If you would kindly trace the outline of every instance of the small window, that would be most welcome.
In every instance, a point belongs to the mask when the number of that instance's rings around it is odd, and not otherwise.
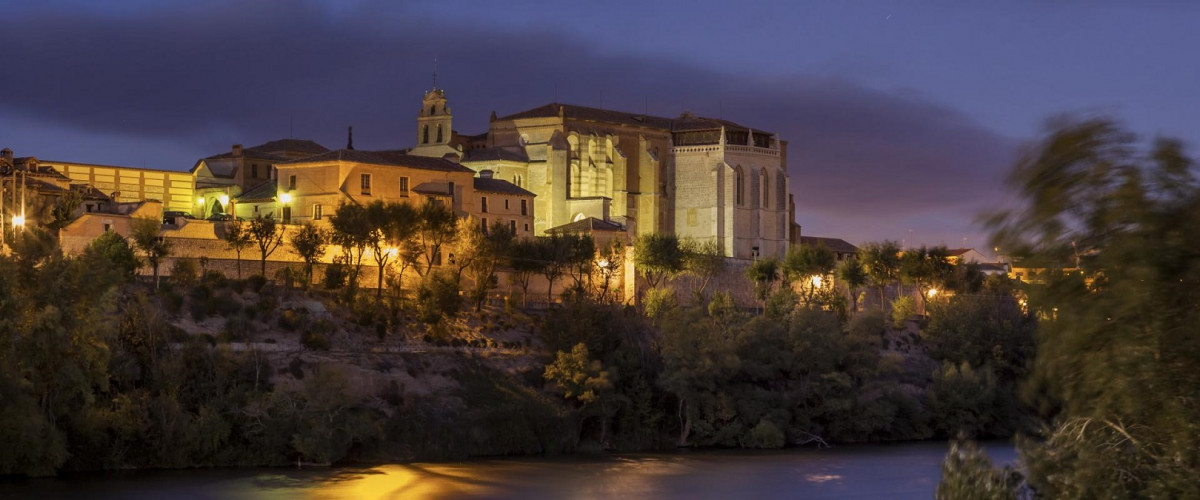
[[[427,144],[429,141],[429,127],[430,126],[426,125],[423,128],[423,134],[422,143]]]
[[[296,177],[295,175],[291,175],[290,177],[289,175],[288,185],[288,189],[289,191],[297,189],[296,188]]]
[[[252,164],[251,175],[252,178],[258,178],[258,165],[256,164]]]
[[[453,182],[449,182],[448,184],[448,188],[449,194],[452,200],[455,198],[455,183]]]
[[[322,205],[318,203],[313,205],[313,220],[321,220],[323,215]]]
[[[528,215],[527,212],[527,200],[522,199],[524,200],[521,200],[521,215]]]
[[[361,194],[366,195],[371,195],[371,174],[361,174],[360,178],[361,186]]]
[[[429,113],[431,116],[435,114],[436,106],[437,105],[431,105],[431,107]]]
[[[510,220],[510,231],[515,234],[516,232],[516,220]]]
[[[400,177],[399,182],[399,186],[400,196],[405,197],[409,196],[409,177]]]
[[[488,234],[488,222],[487,218],[482,218],[481,221],[481,229],[484,234]]]
[[[107,223],[106,222],[103,226],[104,228],[104,232],[109,232],[111,229],[111,225]]]
[[[437,127],[437,134],[436,138],[438,144],[443,142],[443,130],[441,125],[439,124]]]
[[[507,199],[504,199],[504,206],[505,210],[508,210],[510,208],[509,205],[509,199],[505,198]]]
[[[481,197],[481,213],[488,213],[488,200],[486,196],[482,196],[484,197]]]
[[[529,232],[529,225],[530,224],[526,223],[524,225],[524,230],[525,232]]]

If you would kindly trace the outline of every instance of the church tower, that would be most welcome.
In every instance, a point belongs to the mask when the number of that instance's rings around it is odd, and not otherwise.
[[[425,93],[420,111],[418,115],[416,145],[410,154],[425,156],[441,157],[449,153],[459,153],[456,149],[450,146],[452,131],[452,114],[443,90],[435,88]]]

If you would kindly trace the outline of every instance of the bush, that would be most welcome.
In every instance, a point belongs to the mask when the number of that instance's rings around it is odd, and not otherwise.
[[[223,292],[213,297],[210,301],[209,314],[216,314],[228,318],[241,312],[243,307],[240,301],[229,292]]]
[[[765,315],[770,318],[775,319],[781,319],[787,316],[793,310],[797,307],[800,297],[790,286],[784,286],[772,294],[768,299],[766,304]]]
[[[1002,469],[995,468],[985,452],[981,450],[972,442],[954,441],[942,465],[942,481],[938,484],[935,494],[935,500],[986,500],[1017,499],[1023,497],[1022,487],[1023,479],[1019,473],[1007,466]]]
[[[180,314],[184,301],[183,295],[175,291],[171,291],[163,294],[163,303],[165,310],[173,316],[177,316]]]
[[[904,328],[907,321],[915,315],[916,311],[916,303],[911,297],[906,296],[895,299],[892,303],[891,317],[894,328]]]
[[[746,447],[755,448],[782,448],[785,443],[785,437],[783,431],[778,426],[763,418],[754,428],[749,431],[745,444]]]
[[[265,276],[259,275],[253,275],[245,280],[247,287],[252,291],[257,293],[261,291],[266,284],[267,280]]]
[[[334,290],[339,289],[345,286],[348,278],[349,271],[348,266],[340,262],[335,262],[326,266],[324,272],[323,285],[326,290]]]
[[[327,351],[330,347],[330,342],[328,336],[320,333],[312,332],[308,332],[302,335],[301,342],[306,349]]]
[[[177,284],[184,287],[188,287],[196,282],[198,274],[196,263],[193,259],[181,258],[175,259],[171,269],[171,276],[173,281]]]
[[[675,289],[665,286],[650,289],[646,293],[644,299],[644,309],[647,317],[653,318],[657,318],[673,310],[677,309],[678,305],[675,295]]]
[[[248,339],[253,330],[253,323],[245,316],[240,314],[231,317],[227,317],[219,338],[223,342],[240,342]]]
[[[202,281],[203,281],[205,285],[215,288],[222,288],[228,285],[228,279],[220,272],[215,270],[205,271]]]
[[[418,316],[421,321],[430,324],[438,323],[442,318],[453,317],[459,310],[462,300],[459,294],[458,284],[451,273],[443,272],[434,272],[424,278],[417,291],[417,300]]]
[[[288,331],[294,331],[304,323],[307,315],[305,311],[300,311],[292,309],[287,309],[280,314],[278,320],[278,325],[282,328]]]

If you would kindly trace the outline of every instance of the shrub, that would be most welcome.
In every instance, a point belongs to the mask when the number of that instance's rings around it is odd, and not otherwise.
[[[418,316],[421,321],[430,324],[437,323],[443,318],[448,318],[454,316],[460,308],[462,299],[459,293],[458,284],[451,273],[444,272],[434,272],[424,278],[417,291],[417,300]]]
[[[222,288],[228,285],[228,279],[220,272],[215,270],[211,270],[204,273],[202,281],[208,286],[216,288]]]
[[[785,437],[783,431],[777,426],[764,418],[753,428],[749,432],[745,444],[749,448],[782,448],[785,443]]]
[[[305,318],[301,316],[306,316],[303,311],[299,311],[292,309],[287,309],[280,314],[278,320],[278,325],[288,331],[295,331],[301,325]]]
[[[651,318],[657,318],[667,313],[676,309],[678,305],[675,295],[674,289],[664,286],[650,289],[646,293],[644,298],[645,310],[646,315]]]
[[[183,295],[175,291],[171,291],[163,294],[163,303],[165,310],[173,316],[177,316],[180,314],[184,301]]]
[[[894,328],[903,328],[908,320],[914,316],[916,312],[916,303],[911,297],[906,296],[895,299],[892,303],[891,317]]]
[[[223,317],[228,318],[241,312],[243,307],[240,301],[229,292],[223,292],[213,297],[209,302],[209,314],[217,314]]]
[[[265,276],[259,275],[253,275],[245,280],[247,287],[251,290],[257,293],[261,291],[266,284],[267,280]]]
[[[313,332],[307,332],[302,336],[301,341],[302,345],[307,349],[312,350],[318,350],[327,351],[330,347],[330,342],[328,337],[324,334]]]
[[[340,262],[334,262],[325,267],[323,282],[324,289],[333,290],[339,289],[345,286],[348,278],[349,271],[348,266]]]
[[[225,342],[245,341],[253,331],[253,323],[245,316],[240,314],[232,316],[226,318],[224,326],[220,334],[220,339]]]
[[[177,284],[184,287],[188,287],[196,282],[198,274],[196,263],[193,259],[183,258],[179,258],[174,260],[171,270],[171,276],[173,281]]]

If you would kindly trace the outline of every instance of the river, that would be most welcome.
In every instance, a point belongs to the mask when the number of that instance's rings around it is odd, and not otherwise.
[[[223,499],[339,499],[343,498],[452,499],[518,498],[523,499],[581,499],[604,498],[635,499],[931,499],[940,476],[940,464],[949,446],[945,443],[924,442],[886,445],[860,445],[778,451],[696,451],[617,455],[481,459],[458,462],[416,463],[362,467],[287,469],[212,469],[79,474],[58,478],[0,480],[0,498],[144,499],[194,500]],[[984,447],[996,463],[1013,463],[1017,456],[1011,444],[996,441]]]

